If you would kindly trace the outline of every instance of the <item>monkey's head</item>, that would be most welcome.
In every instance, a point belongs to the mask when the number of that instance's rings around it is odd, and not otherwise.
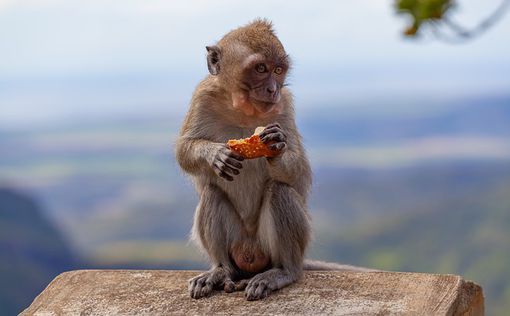
[[[223,88],[232,93],[233,107],[242,109],[246,114],[263,113],[269,113],[276,109],[281,97],[281,90],[284,85],[287,73],[290,66],[290,60],[281,43],[273,31],[271,23],[265,20],[256,20],[251,23],[227,33],[215,46],[206,46],[208,54],[207,61],[210,74],[216,76]]]

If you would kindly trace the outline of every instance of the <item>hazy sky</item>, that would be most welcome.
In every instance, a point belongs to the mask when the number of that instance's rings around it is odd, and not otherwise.
[[[226,32],[257,17],[265,17],[272,20],[281,39],[294,61],[294,69],[290,80],[299,106],[307,107],[333,102],[339,106],[358,101],[377,103],[378,99],[391,102],[409,98],[454,98],[476,95],[504,94],[510,92],[510,15],[505,18],[480,38],[464,45],[451,45],[428,39],[420,41],[404,40],[400,34],[406,23],[405,17],[395,15],[392,1],[373,0],[339,1],[180,1],[154,0],[149,1],[109,0],[94,1],[50,0],[0,0],[0,127],[69,117],[148,113],[162,111],[184,111],[194,86],[206,74],[205,45],[214,43]],[[458,0],[459,6],[454,18],[462,24],[473,25],[487,15],[499,4],[499,0]]]

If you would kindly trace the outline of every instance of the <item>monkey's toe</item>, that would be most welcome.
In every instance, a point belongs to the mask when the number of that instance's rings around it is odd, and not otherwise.
[[[271,291],[270,287],[268,285],[267,281],[263,280],[259,280],[261,281],[256,281],[250,282],[246,288],[245,293],[246,298],[250,301],[262,299],[268,296]]]
[[[237,291],[241,291],[245,290],[250,280],[248,279],[242,279],[236,284],[235,285],[235,290]]]
[[[212,292],[213,290],[213,286],[212,282],[208,281],[206,281],[204,286],[201,288],[201,292],[200,293],[201,297],[205,297],[209,296]]]
[[[197,299],[208,296],[210,295],[213,289],[213,284],[208,279],[208,275],[198,275],[200,276],[194,278],[189,281],[189,288],[190,296],[195,299]]]
[[[222,285],[225,291],[226,292],[233,292],[236,287],[235,283],[232,281],[230,276],[222,267],[217,267],[209,271],[201,274],[189,280],[189,293],[192,298],[197,299],[210,296],[215,289],[220,289]]]
[[[231,293],[235,291],[236,290],[236,286],[234,282],[230,280],[226,280],[224,284],[224,291],[227,293]]]

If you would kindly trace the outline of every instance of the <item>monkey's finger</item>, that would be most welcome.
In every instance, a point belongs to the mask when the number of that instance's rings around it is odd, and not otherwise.
[[[277,133],[281,133],[285,138],[285,135],[281,129],[277,127],[273,127],[271,128],[265,129],[261,134],[260,132],[259,136],[261,139],[270,134]]]
[[[281,128],[280,124],[278,122],[274,122],[274,123],[269,124],[266,126],[266,130],[267,128],[276,127]]]
[[[239,170],[231,167],[226,164],[223,161],[222,163],[221,161],[220,166],[221,171],[222,171],[230,175],[237,175],[239,174]]]
[[[219,161],[214,163],[215,168],[221,173],[221,172],[229,175],[238,175],[240,170],[232,168],[225,164],[224,162]]]
[[[223,178],[227,180],[228,181],[233,181],[233,177],[222,171],[220,171],[218,175]]]
[[[272,133],[267,135],[262,138],[261,139],[262,142],[265,143],[272,141],[283,142],[285,142],[285,137],[282,133],[278,132],[276,133]]]
[[[243,161],[245,158],[238,153],[229,149],[227,155],[228,157],[233,158],[239,161]]]
[[[281,151],[285,150],[287,146],[285,142],[277,142],[279,143],[275,143],[271,145],[269,145],[269,147],[270,149],[276,151]]]
[[[242,167],[243,167],[241,163],[232,158],[226,157],[224,160],[225,163],[228,164],[229,167],[233,167],[238,169],[242,169]]]
[[[267,135],[272,133],[281,131],[281,129],[275,126],[271,127],[266,127],[259,135],[260,138],[262,138]]]
[[[245,159],[240,153],[236,152],[231,149],[226,145],[225,146],[225,147],[221,149],[220,154],[221,155],[229,157],[235,159],[239,161],[243,161]]]

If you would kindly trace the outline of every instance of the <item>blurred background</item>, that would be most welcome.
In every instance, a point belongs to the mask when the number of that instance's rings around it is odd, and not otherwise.
[[[282,1],[138,1],[0,0],[0,315],[20,313],[58,272],[83,268],[204,269],[208,264],[187,241],[197,198],[190,183],[175,163],[173,145],[194,87],[206,75],[205,46],[219,40],[224,33],[257,17],[270,18],[295,65],[288,82],[295,95],[298,122],[315,173],[310,208],[315,235],[308,257],[391,270],[460,274],[483,285],[489,314],[504,314],[510,310],[510,18],[504,15],[502,0],[458,0],[452,8],[448,0],[369,1]]]

